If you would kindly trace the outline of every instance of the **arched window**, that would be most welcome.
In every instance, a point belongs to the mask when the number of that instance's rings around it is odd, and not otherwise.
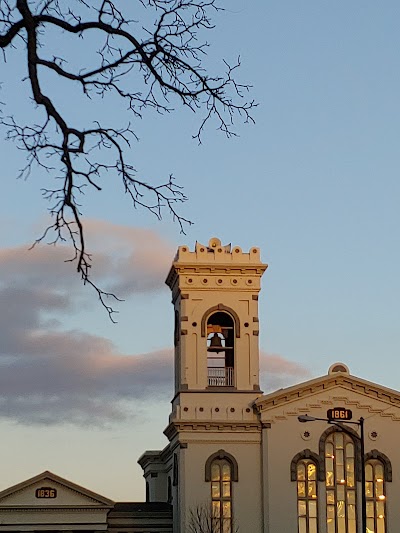
[[[318,498],[317,485],[318,481],[317,476],[317,467],[315,462],[311,459],[302,459],[297,462],[296,469],[297,492],[298,508],[298,533],[317,533],[318,529],[318,505],[317,496]]]
[[[238,464],[233,456],[224,450],[220,450],[209,457],[205,465],[205,481],[210,482],[211,488],[211,503],[212,529],[213,533],[233,533],[232,510],[232,482],[238,482]]]
[[[223,311],[217,311],[209,316],[207,322],[207,352],[208,386],[234,386],[234,362],[235,358],[234,349],[235,330],[233,317]]]
[[[211,465],[211,497],[213,533],[232,533],[232,471],[230,462],[225,459],[215,459]]]
[[[367,527],[369,531],[376,533],[386,533],[386,509],[385,470],[383,462],[379,459],[368,459],[365,464],[365,487],[367,511]]]
[[[339,431],[333,431],[325,438],[325,459],[327,518],[327,533],[356,533],[357,529],[356,490],[355,445],[353,439],[346,433]]]
[[[309,449],[305,449],[294,457],[291,463],[291,480],[296,481],[297,501],[298,529],[298,533],[318,533],[318,481],[324,480],[324,464],[319,455],[313,452]]]

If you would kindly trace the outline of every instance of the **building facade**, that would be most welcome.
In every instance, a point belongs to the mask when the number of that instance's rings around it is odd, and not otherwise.
[[[0,493],[0,533],[19,531],[57,531],[95,533],[109,530],[115,533],[363,533],[364,517],[368,533],[397,533],[400,522],[400,450],[400,393],[352,375],[344,363],[333,363],[326,375],[264,395],[259,387],[259,328],[258,301],[262,277],[268,266],[261,261],[258,247],[244,252],[237,246],[225,246],[214,237],[207,245],[196,244],[193,252],[186,246],[180,246],[166,281],[171,290],[175,317],[174,340],[175,393],[165,434],[169,442],[163,450],[147,451],[139,458],[146,484],[146,503],[114,502],[47,472]],[[360,423],[365,431],[362,440]]]
[[[173,533],[192,531],[271,533],[357,533],[362,531],[364,506],[368,533],[395,533],[400,523],[400,509],[397,503],[400,495],[400,453],[398,447],[400,436],[400,393],[351,375],[344,363],[334,363],[326,375],[264,396],[259,388],[258,301],[261,278],[268,266],[261,261],[258,247],[244,252],[237,246],[224,246],[214,237],[207,245],[196,244],[192,252],[186,245],[179,248],[166,282],[171,290],[175,316],[175,391],[169,423],[165,431],[169,443],[163,451],[144,452],[139,461],[144,471],[149,501],[166,501],[173,505]],[[362,417],[364,424],[363,457],[358,422]],[[365,507],[363,501],[362,473],[365,469]],[[308,414],[309,420],[301,425],[298,418]],[[203,527],[208,517],[209,529]]]

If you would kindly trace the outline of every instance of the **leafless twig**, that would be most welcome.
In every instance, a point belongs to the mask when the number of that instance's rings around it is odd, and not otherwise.
[[[43,195],[50,203],[52,223],[36,241],[66,242],[72,244],[74,252],[71,258],[83,280],[94,288],[112,320],[114,310],[107,302],[114,295],[101,290],[90,278],[91,257],[86,250],[84,226],[78,197],[88,188],[100,190],[100,177],[106,172],[119,177],[134,206],[147,209],[160,219],[165,209],[177,221],[182,231],[191,222],[179,214],[179,204],[187,198],[171,176],[165,183],[154,185],[139,178],[128,158],[130,144],[136,137],[132,123],[123,128],[107,127],[98,122],[82,128],[56,104],[56,100],[43,89],[43,79],[50,72],[65,84],[78,85],[90,101],[111,94],[127,105],[134,118],[142,117],[144,110],[152,109],[160,113],[171,112],[176,99],[192,110],[204,114],[195,137],[200,142],[205,125],[211,118],[216,119],[218,128],[228,136],[236,135],[233,126],[235,115],[252,122],[251,112],[255,102],[243,98],[250,87],[238,83],[234,77],[241,60],[233,65],[226,64],[225,73],[215,76],[209,75],[203,65],[208,44],[199,40],[199,31],[213,29],[211,15],[221,9],[214,0],[135,0],[145,13],[153,15],[154,23],[150,28],[128,18],[126,3],[120,0],[95,2],[88,0],[0,0],[0,48],[6,61],[8,49],[21,47],[27,53],[25,58],[32,95],[36,106],[44,111],[42,120],[34,124],[18,124],[14,118],[0,114],[0,124],[6,127],[7,137],[27,152],[27,163],[20,173],[26,178],[35,164],[56,178],[59,186],[43,189]],[[93,34],[99,44],[97,51],[98,60],[83,67],[68,59],[53,36],[58,34],[75,39],[82,47],[93,46]],[[47,52],[51,38],[51,55]]]

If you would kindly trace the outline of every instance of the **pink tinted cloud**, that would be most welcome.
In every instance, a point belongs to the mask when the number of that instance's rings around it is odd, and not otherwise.
[[[82,329],[66,331],[62,329],[62,315],[79,308],[83,300],[95,305],[96,300],[92,292],[83,287],[71,264],[64,261],[70,257],[70,251],[61,245],[56,247],[41,245],[29,250],[29,245],[0,249],[0,415],[24,423],[46,423],[101,424],[127,417],[131,404],[148,400],[150,388],[152,398],[172,392],[172,358],[170,350],[140,355],[120,354],[113,343],[100,335],[90,335]],[[97,221],[88,221],[87,236],[95,253],[95,270],[98,282],[124,290],[122,297],[137,292],[160,291],[174,251],[155,232],[136,228],[128,228]]]
[[[158,234],[151,230],[143,228],[136,228],[112,224],[97,220],[89,220],[86,227],[89,248],[94,249],[94,273],[109,280],[109,290],[121,294],[130,294],[136,292],[145,292],[164,289],[164,282],[174,256],[174,250],[172,246],[164,241]],[[107,250],[107,255],[99,254],[97,250]]]
[[[54,324],[42,320],[41,313],[64,311],[65,299],[50,292],[43,297],[42,291],[23,288],[2,288],[0,292],[0,397],[0,417],[11,419],[22,423],[58,424],[63,423],[100,425],[125,419],[129,414],[133,403],[170,396],[172,384],[172,351],[168,350],[139,355],[122,355],[110,340],[98,335],[92,335],[81,330],[61,330],[58,323]]]
[[[172,394],[172,350],[164,350],[147,354],[127,356],[107,350],[107,342],[102,354],[88,354],[83,343],[80,347],[81,353],[59,354],[33,357],[14,360],[11,364],[3,365],[0,375],[0,416],[26,424],[47,424],[104,425],[134,417],[134,407],[145,402],[167,400]],[[62,343],[62,338],[55,345]]]
[[[128,295],[139,292],[160,291],[164,286],[164,281],[174,255],[174,249],[155,232],[148,229],[128,227],[90,219],[85,222],[87,245],[87,250],[91,252],[93,257],[92,276],[93,281],[124,298]],[[0,275],[3,282],[24,283],[42,287],[52,285],[60,288],[67,287],[81,290],[81,283],[75,272],[74,263],[67,262],[73,255],[70,249],[64,246],[39,245],[31,249],[29,244],[11,248],[0,249]]]
[[[288,359],[280,355],[275,354],[271,354],[261,351],[260,356],[260,370],[262,386],[266,392],[270,392],[279,388],[286,387],[310,378],[311,374],[308,368],[294,361]]]

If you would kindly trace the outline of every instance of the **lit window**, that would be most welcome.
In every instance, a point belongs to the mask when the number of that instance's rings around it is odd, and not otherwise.
[[[327,533],[356,533],[357,529],[356,492],[355,465],[355,448],[354,443],[351,437],[343,432],[333,432],[326,438],[325,445],[326,494],[327,508]]]
[[[317,498],[317,471],[315,463],[311,460],[307,459],[302,459],[297,464],[296,476],[297,480],[298,519],[298,533],[317,533],[318,529]]]
[[[367,511],[367,526],[368,530],[374,533],[386,533],[386,509],[385,476],[383,463],[378,459],[371,459],[366,462],[365,469],[365,487]]]
[[[231,465],[226,459],[217,459],[212,462],[211,467],[211,493],[212,515],[212,529],[213,533],[232,533],[232,474]]]

